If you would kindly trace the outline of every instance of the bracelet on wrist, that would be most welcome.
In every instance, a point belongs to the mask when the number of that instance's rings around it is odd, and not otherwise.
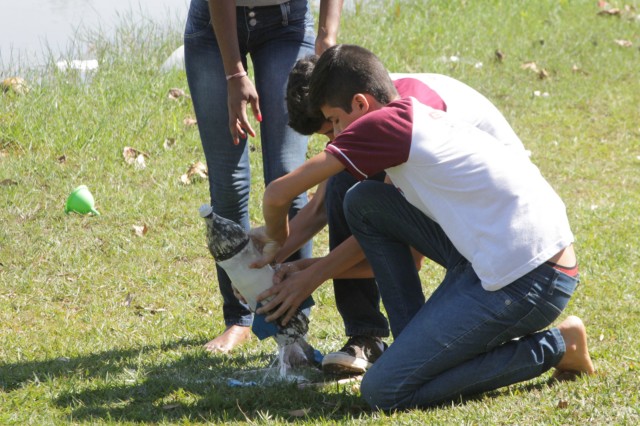
[[[242,71],[234,74],[228,75],[226,75],[226,80],[228,81],[235,78],[241,78],[248,75],[246,71]]]

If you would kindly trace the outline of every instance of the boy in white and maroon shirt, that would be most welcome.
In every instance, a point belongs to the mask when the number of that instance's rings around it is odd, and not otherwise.
[[[264,194],[263,207],[268,241],[263,252],[265,263],[288,235],[287,210],[293,197],[345,169],[360,180],[385,170],[392,185],[364,180],[349,191],[345,200],[346,219],[373,270],[391,323],[406,310],[418,311],[364,377],[360,392],[371,406],[383,409],[422,407],[527,380],[555,367],[557,374],[573,371],[590,374],[595,372],[588,352],[585,326],[578,317],[569,317],[556,327],[541,332],[561,314],[578,283],[577,263],[564,204],[525,154],[497,143],[490,135],[411,98],[400,98],[383,65],[372,53],[358,46],[339,45],[324,52],[313,71],[309,95],[312,107],[318,108],[332,123],[336,137],[325,150],[294,171],[270,184]],[[431,297],[420,307],[422,287],[411,253],[411,247],[446,268],[446,277]],[[305,292],[283,291],[277,284],[265,296],[275,296],[262,310],[273,313],[266,319],[289,318],[302,301]],[[352,267],[361,260],[353,246],[342,248],[343,256],[352,258]]]

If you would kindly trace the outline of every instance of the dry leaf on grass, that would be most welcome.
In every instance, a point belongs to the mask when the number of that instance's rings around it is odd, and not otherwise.
[[[134,165],[136,169],[144,169],[146,166],[146,158],[150,158],[148,154],[134,148],[126,146],[123,150],[123,155],[124,159],[127,164]]]
[[[557,408],[561,409],[565,409],[568,408],[569,404],[570,403],[566,400],[560,400],[557,405]]]
[[[608,9],[600,10],[597,14],[601,16],[620,16],[621,14],[621,10],[617,8],[612,8]]]
[[[133,295],[132,295],[129,293],[128,293],[123,303],[122,304],[123,306],[128,307],[130,306],[133,299]]]
[[[19,77],[9,77],[5,79],[0,83],[0,86],[4,94],[10,91],[19,95],[23,95],[28,93],[29,89],[26,82],[23,78]]]
[[[187,172],[180,177],[180,181],[185,185],[189,185],[196,179],[208,179],[208,174],[207,167],[202,162],[198,161],[198,162],[192,164],[189,168]]]
[[[543,68],[538,68],[537,64],[534,62],[526,62],[521,65],[522,70],[523,69],[532,70],[530,71],[537,73],[540,79],[544,79],[549,77],[549,74],[547,70]]]
[[[166,138],[164,142],[163,146],[165,150],[169,150],[173,148],[176,144],[176,139],[174,138]]]
[[[197,125],[197,120],[191,117],[186,117],[185,119],[184,117],[183,124],[187,127],[189,127]]]
[[[617,39],[613,41],[620,46],[625,47],[632,47],[633,45],[632,41],[620,39]]]
[[[172,100],[176,100],[180,98],[184,97],[188,99],[191,97],[187,94],[186,94],[184,90],[177,88],[171,88],[168,93],[168,98]]]
[[[136,236],[143,237],[148,232],[148,228],[147,226],[143,224],[144,225],[133,225],[132,227],[132,231]]]
[[[161,308],[143,307],[139,305],[135,305],[134,308],[136,311],[137,315],[142,315],[146,312],[153,314],[164,312],[167,310],[165,308]]]
[[[13,186],[17,185],[17,182],[11,179],[5,179],[1,181],[0,182],[0,186]]]

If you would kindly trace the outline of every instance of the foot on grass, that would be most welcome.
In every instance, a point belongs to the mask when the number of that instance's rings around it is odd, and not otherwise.
[[[236,347],[242,344],[246,340],[250,338],[251,332],[249,327],[233,325],[228,327],[222,334],[210,341],[204,345],[204,349],[212,353],[229,353]]]
[[[596,372],[589,354],[587,343],[587,336],[586,329],[581,319],[575,316],[569,316],[557,327],[565,341],[566,351],[556,368],[552,376],[553,380],[561,381],[572,380],[583,374],[591,375]]]

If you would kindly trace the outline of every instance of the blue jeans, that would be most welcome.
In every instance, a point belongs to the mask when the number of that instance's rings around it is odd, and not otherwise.
[[[396,409],[428,406],[453,399],[494,389],[536,377],[559,363],[565,351],[565,344],[558,329],[539,331],[552,323],[566,306],[579,281],[544,264],[498,291],[485,291],[470,263],[455,249],[439,225],[405,200],[398,190],[390,185],[365,181],[352,188],[345,198],[345,213],[350,226],[372,265],[390,321],[395,341],[366,374],[361,384],[361,393],[370,405],[382,409]],[[425,303],[419,301],[423,300],[421,284],[409,250],[410,245],[447,269],[443,281]]]
[[[380,296],[375,279],[334,279],[333,283],[336,306],[344,322],[346,335],[351,336],[363,335],[367,336],[386,337],[390,334],[387,320],[380,310]],[[329,179],[326,188],[325,204],[326,208],[329,233],[329,245],[332,250],[352,235],[344,215],[344,199],[347,191],[358,182],[350,173],[343,171]],[[384,179],[384,173],[371,178],[380,181]]]
[[[251,8],[237,7],[237,29],[241,55],[246,70],[248,54],[252,61],[256,88],[258,93],[263,120],[260,125],[263,166],[265,184],[297,168],[305,159],[308,138],[298,134],[289,127],[285,99],[285,92],[288,74],[297,60],[314,52],[315,34],[313,18],[307,0],[292,0],[282,5]],[[248,207],[251,182],[248,140],[242,140],[238,146],[233,144],[228,125],[227,84],[221,55],[212,26],[207,0],[192,0],[190,6],[184,34],[185,64],[187,77],[209,173],[209,185],[212,207],[217,214],[250,228]],[[229,278],[221,268],[217,267],[218,282],[223,299],[223,314],[226,325],[251,325],[252,317],[251,312],[234,297]],[[303,193],[293,203],[290,215],[294,215],[308,201]],[[296,257],[311,257],[311,245],[307,244]]]

